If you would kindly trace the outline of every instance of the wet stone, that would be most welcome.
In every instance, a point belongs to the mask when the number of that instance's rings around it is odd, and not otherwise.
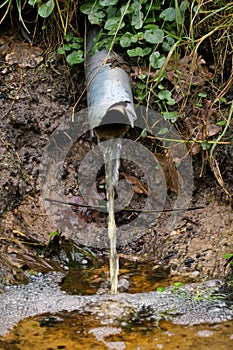
[[[202,337],[211,337],[209,336],[213,335],[214,332],[209,330],[201,330],[203,331],[199,331],[195,334],[197,334],[197,336]]]

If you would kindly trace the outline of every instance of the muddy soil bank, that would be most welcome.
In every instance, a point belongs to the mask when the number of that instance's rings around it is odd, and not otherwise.
[[[63,268],[60,264],[50,259],[42,257],[38,252],[38,245],[45,246],[48,242],[50,232],[54,230],[44,208],[44,204],[41,197],[39,178],[39,166],[42,160],[43,152],[51,134],[58,126],[64,118],[72,118],[72,108],[76,99],[81,95],[84,85],[84,73],[76,69],[68,70],[56,56],[43,59],[43,50],[39,51],[21,42],[15,38],[1,36],[1,68],[0,103],[1,110],[0,127],[0,219],[1,230],[0,239],[0,281],[13,283],[26,280],[24,271],[30,269],[38,271],[46,271]],[[233,252],[233,215],[231,203],[217,183],[207,164],[204,165],[203,177],[199,176],[202,164],[201,154],[192,160],[195,174],[192,206],[202,206],[202,209],[186,212],[180,222],[167,233],[166,228],[166,222],[169,214],[163,214],[153,226],[141,233],[141,237],[129,243],[124,247],[119,248],[120,253],[132,258],[153,260],[155,266],[164,265],[169,268],[171,274],[182,274],[200,278],[225,277],[230,271],[230,266],[225,266],[224,254]],[[218,149],[218,162],[226,185],[229,191],[233,192],[233,145],[225,145]],[[77,110],[85,108],[85,93]],[[21,51],[16,48],[20,43]]]

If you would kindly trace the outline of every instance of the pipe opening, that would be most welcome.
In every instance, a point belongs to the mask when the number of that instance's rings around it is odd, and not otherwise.
[[[101,140],[106,140],[114,138],[117,138],[125,135],[125,133],[129,130],[130,126],[128,118],[126,117],[124,113],[116,109],[112,109],[107,111],[100,124],[98,127],[94,128],[94,134]]]

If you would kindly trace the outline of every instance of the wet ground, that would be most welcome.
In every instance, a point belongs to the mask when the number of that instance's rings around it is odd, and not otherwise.
[[[99,288],[106,292],[109,286],[104,282],[108,279],[107,260],[108,249],[100,249],[93,243],[88,254],[72,240],[68,249],[64,247],[66,235],[53,237],[53,244],[48,244],[50,239],[49,234],[58,228],[53,226],[44,207],[39,180],[39,165],[42,161],[44,149],[52,133],[60,124],[64,117],[71,120],[74,101],[82,94],[84,83],[84,74],[77,69],[68,70],[55,54],[43,59],[42,50],[23,43],[18,36],[2,35],[0,51],[1,60],[0,105],[1,109],[0,128],[0,224],[1,228],[0,241],[0,285],[28,282],[28,273],[55,271],[68,272],[63,284],[71,285],[74,294],[95,294]],[[194,175],[194,188],[191,205],[204,208],[185,212],[180,222],[169,231],[165,229],[170,213],[163,213],[156,222],[125,245],[119,246],[121,273],[123,277],[123,290],[130,293],[149,292],[176,282],[201,282],[213,278],[222,279],[227,278],[226,290],[230,290],[232,272],[230,264],[226,264],[224,254],[233,252],[233,216],[231,202],[219,186],[202,155],[198,155],[193,159]],[[1,340],[4,349],[36,348],[36,344],[46,342],[44,348],[49,349],[48,344],[53,337],[54,348],[79,348],[77,342],[84,337],[88,348],[90,342],[95,349],[107,347],[106,341],[123,342],[126,349],[135,349],[136,344],[140,344],[139,349],[169,348],[169,342],[174,345],[177,341],[181,349],[191,349],[194,343],[206,348],[211,338],[211,349],[226,349],[232,342],[232,322],[213,325],[202,325],[190,328],[178,326],[163,320],[159,328],[150,325],[121,329],[114,327],[110,338],[98,332],[100,324],[95,318],[83,315],[81,320],[73,314],[60,314],[61,321],[51,325],[44,315],[22,322],[14,331]],[[72,200],[79,195],[77,185],[74,175],[81,158],[90,150],[90,141],[88,135],[74,145],[66,159],[64,166],[64,191]],[[225,184],[229,191],[233,191],[232,144],[219,147],[217,157]],[[121,176],[137,188],[143,184],[143,176],[125,163]],[[77,213],[84,221],[93,220],[100,226],[106,219],[104,215],[83,210]],[[146,188],[141,191],[135,190],[135,203],[146,197]],[[86,108],[85,94],[76,111]],[[81,287],[73,282],[78,280],[87,282]],[[95,275],[82,270],[86,265]],[[26,335],[29,331],[36,335],[28,339]],[[103,185],[103,176],[100,172],[99,185]],[[69,338],[70,345],[64,345],[64,339]],[[79,321],[84,324],[84,328],[80,330]],[[70,323],[75,324],[70,332]],[[200,175],[204,163],[203,175]],[[149,265],[147,269],[141,264]],[[73,252],[72,244],[76,244]]]

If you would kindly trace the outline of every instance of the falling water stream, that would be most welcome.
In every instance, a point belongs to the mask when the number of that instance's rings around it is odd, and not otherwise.
[[[107,199],[108,223],[108,234],[110,246],[110,254],[109,258],[110,270],[111,294],[117,294],[118,279],[119,265],[118,257],[116,249],[116,232],[117,230],[115,220],[115,213],[114,204],[115,190],[117,186],[119,178],[120,157],[121,145],[121,139],[112,139],[108,141],[100,143],[100,148],[103,154],[105,166],[106,187]]]

